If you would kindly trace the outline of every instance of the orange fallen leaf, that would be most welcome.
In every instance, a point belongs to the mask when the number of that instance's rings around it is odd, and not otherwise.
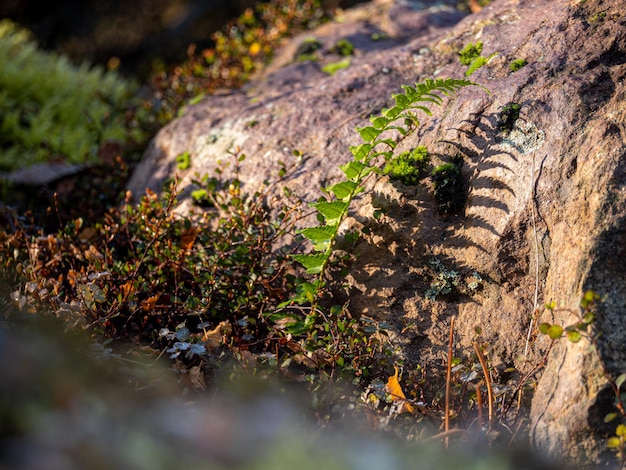
[[[127,281],[126,283],[120,286],[120,289],[124,299],[126,299],[132,291],[133,289],[133,285],[132,281]]]
[[[140,305],[144,312],[149,312],[155,309],[157,302],[160,297],[161,296],[157,294],[142,301]]]
[[[181,236],[181,243],[182,247],[186,252],[190,251],[195,243],[197,235],[199,230],[195,227],[191,227],[183,232]]]
[[[393,401],[403,402],[400,407],[399,413],[405,412],[414,413],[414,407],[409,403],[408,403],[400,385],[398,376],[399,374],[398,368],[394,366],[395,371],[394,375],[389,377],[386,386],[386,390],[392,397]]]

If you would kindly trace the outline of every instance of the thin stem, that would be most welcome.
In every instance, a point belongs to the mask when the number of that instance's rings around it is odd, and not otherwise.
[[[451,320],[449,337],[448,356],[446,379],[445,402],[445,412],[444,430],[446,434],[450,431],[449,425],[450,417],[450,395],[451,375],[451,371],[453,355],[454,329],[455,317],[452,317]],[[447,434],[445,438],[445,447],[448,448],[449,443]]]
[[[529,326],[524,351],[524,355],[526,357],[534,324],[534,318],[538,311],[539,276],[539,246],[536,226],[535,211],[534,207],[535,203],[535,155],[533,152],[533,156],[531,168],[531,219],[533,231],[535,252],[535,286],[533,306],[533,314]]]
[[[492,429],[493,423],[493,392],[491,383],[490,374],[483,354],[477,342],[474,340],[473,345],[484,374],[487,391],[488,399],[488,409],[489,431],[493,430]]]

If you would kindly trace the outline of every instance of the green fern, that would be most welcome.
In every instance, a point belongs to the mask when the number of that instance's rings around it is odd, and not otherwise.
[[[431,115],[430,107],[442,105],[445,97],[452,95],[463,87],[480,85],[464,79],[429,79],[422,83],[417,83],[413,86],[402,86],[403,92],[392,95],[395,104],[390,108],[382,110],[381,115],[370,117],[371,125],[355,128],[364,142],[350,148],[354,160],[340,167],[346,179],[329,187],[323,188],[326,197],[310,205],[318,211],[318,220],[322,221],[319,225],[303,229],[299,232],[312,243],[312,253],[292,256],[311,274],[318,277],[312,282],[304,282],[300,284],[296,297],[285,303],[311,304],[309,317],[305,321],[305,325],[313,325],[317,316],[317,304],[325,284],[324,276],[333,252],[333,245],[338,235],[340,226],[348,214],[352,200],[358,194],[364,191],[364,181],[369,174],[381,174],[381,159],[383,165],[394,158],[398,133],[403,139],[421,124],[417,112]]]

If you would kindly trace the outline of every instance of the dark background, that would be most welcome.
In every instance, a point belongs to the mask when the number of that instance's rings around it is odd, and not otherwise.
[[[8,18],[32,30],[41,48],[63,52],[77,63],[84,60],[105,65],[112,56],[121,59],[121,72],[144,80],[158,60],[165,66],[184,60],[188,44],[195,43],[200,49],[212,46],[211,33],[223,28],[228,21],[240,15],[245,9],[254,5],[256,0],[56,0],[43,2],[39,0],[0,0],[0,18]],[[338,4],[344,8],[364,1],[348,0],[339,1],[325,0],[324,5],[331,8]]]

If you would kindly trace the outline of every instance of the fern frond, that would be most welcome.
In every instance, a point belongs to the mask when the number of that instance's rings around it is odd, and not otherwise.
[[[302,230],[300,233],[312,242],[316,253],[304,255],[294,255],[293,259],[300,263],[309,273],[319,275],[316,284],[320,288],[312,301],[309,290],[306,297],[299,295],[292,300],[297,303],[307,300],[312,304],[311,315],[315,317],[317,309],[317,300],[324,285],[323,277],[333,252],[332,248],[339,231],[339,227],[347,215],[352,199],[364,189],[363,180],[372,172],[380,173],[380,169],[374,162],[382,157],[387,163],[393,159],[397,141],[390,137],[399,135],[404,137],[413,132],[420,123],[417,113],[421,112],[428,116],[432,114],[430,106],[442,106],[445,98],[468,86],[482,86],[465,79],[427,79],[422,83],[401,86],[402,92],[391,95],[396,105],[382,110],[380,115],[370,117],[371,125],[355,128],[364,143],[349,148],[355,159],[339,167],[347,179],[322,190],[332,199],[311,204],[318,212],[318,219],[323,220],[322,224]],[[315,318],[307,318],[308,325],[313,325]]]

